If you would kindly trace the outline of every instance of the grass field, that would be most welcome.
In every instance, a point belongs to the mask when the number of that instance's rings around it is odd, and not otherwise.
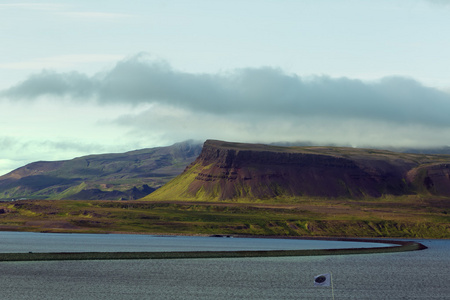
[[[52,232],[126,233],[212,235],[296,236],[313,237],[393,237],[416,238],[450,238],[450,202],[449,198],[412,196],[405,196],[358,200],[307,198],[291,198],[254,202],[229,202],[133,201],[83,201],[61,200],[26,200],[10,202],[0,202],[0,230]]]

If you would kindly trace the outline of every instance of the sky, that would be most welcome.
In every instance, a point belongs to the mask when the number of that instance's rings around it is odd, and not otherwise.
[[[256,143],[289,142],[308,142],[317,145],[336,145],[356,147],[410,147],[421,148],[450,146],[450,0],[279,0],[233,0],[221,1],[199,0],[102,0],[16,1],[0,0],[0,175],[34,161],[69,159],[89,154],[117,152],[168,145],[187,140],[203,141],[209,139]]]

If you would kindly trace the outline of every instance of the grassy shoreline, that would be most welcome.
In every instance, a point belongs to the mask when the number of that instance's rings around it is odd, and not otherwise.
[[[79,260],[208,258],[259,257],[365,254],[421,250],[427,248],[418,243],[402,241],[393,241],[385,238],[445,238],[450,236],[447,219],[434,211],[426,213],[416,205],[411,207],[410,199],[398,198],[395,207],[395,220],[392,214],[393,200],[358,202],[320,199],[288,201],[284,203],[191,202],[166,201],[160,202],[128,201],[112,201],[30,200],[2,203],[3,212],[0,216],[0,230],[7,231],[54,232],[63,233],[120,233],[174,235],[222,236],[266,238],[311,239],[351,241],[366,241],[398,244],[394,247],[385,247],[350,249],[259,251],[217,251],[175,252],[97,252],[75,253],[0,253],[0,261]],[[410,219],[420,215],[420,221]]]
[[[411,238],[417,239],[422,238],[445,239],[450,237],[450,201],[446,198],[419,198],[411,197],[389,197],[378,199],[355,200],[341,199],[321,199],[301,198],[254,202],[214,202],[150,201],[58,200],[29,200],[10,202],[0,202],[0,230],[7,231],[54,232],[63,233],[122,233],[176,235],[210,235],[308,237]]]

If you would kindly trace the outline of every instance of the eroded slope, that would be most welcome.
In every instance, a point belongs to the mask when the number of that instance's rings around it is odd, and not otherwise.
[[[419,193],[429,193],[437,195],[450,196],[450,180],[449,176],[450,156],[444,155],[405,154],[379,150],[332,147],[283,147],[258,144],[246,144],[207,140],[204,145],[200,156],[179,176],[144,199],[178,199],[217,200],[245,198],[250,199],[258,199],[299,196],[360,198],[365,197],[379,197],[383,195],[398,195]]]

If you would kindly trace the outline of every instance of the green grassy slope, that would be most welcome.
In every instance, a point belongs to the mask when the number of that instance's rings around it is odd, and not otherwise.
[[[450,238],[450,202],[448,198],[423,198],[416,196],[404,196],[364,200],[304,198],[279,199],[277,203],[268,200],[257,202],[239,202],[223,201],[219,202],[177,201],[68,201],[31,200],[0,203],[0,230],[42,231],[47,232],[85,232],[98,233],[125,232],[157,234],[249,235],[266,236],[355,237],[393,237],[416,238]]]
[[[333,147],[285,147],[256,144],[246,144],[217,141],[207,141],[204,146],[202,152],[195,162],[181,174],[153,193],[144,198],[144,200],[198,200],[207,201],[233,199],[237,201],[309,196],[315,197],[348,198],[380,197],[384,195],[407,195],[412,194],[446,196],[450,196],[450,155],[435,155],[400,153],[382,150]]]

